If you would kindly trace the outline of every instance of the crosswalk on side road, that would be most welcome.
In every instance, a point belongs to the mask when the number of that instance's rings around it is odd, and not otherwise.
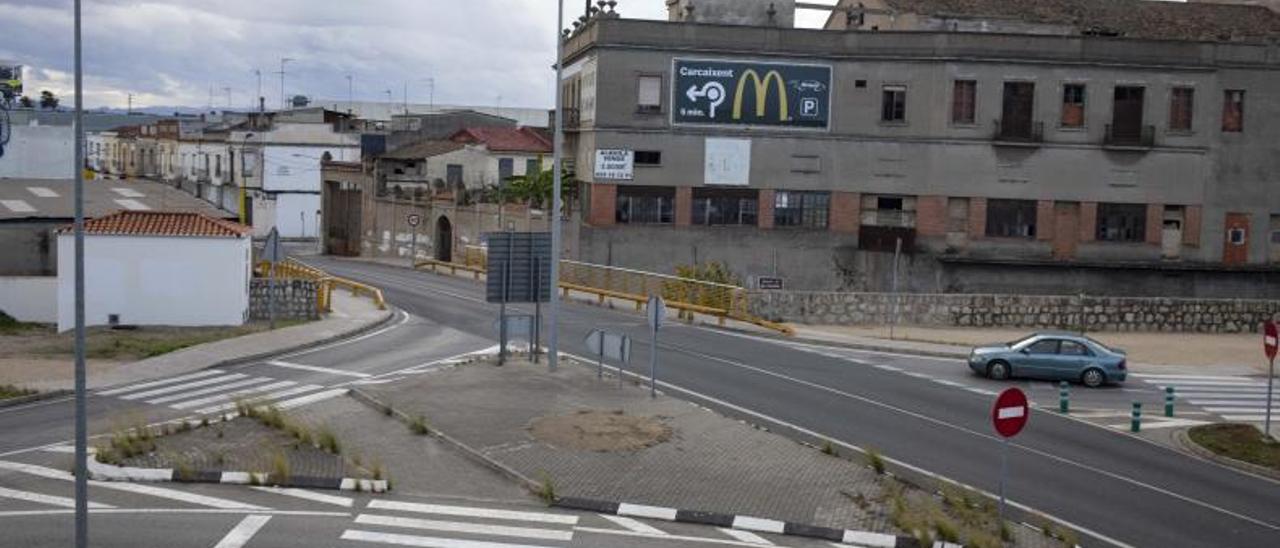
[[[1268,398],[1266,380],[1252,377],[1188,375],[1135,375],[1147,383],[1159,387],[1162,391],[1167,387],[1173,387],[1176,399],[1189,403],[1219,416],[1228,421],[1259,423],[1264,421]],[[1280,405],[1280,394],[1272,394],[1271,401],[1273,420]]]
[[[340,536],[341,540],[382,544],[444,548],[512,548],[545,547],[549,545],[567,545],[573,538],[578,516],[556,513],[377,500],[372,500]]]
[[[173,409],[203,414],[221,413],[235,408],[236,400],[249,400],[262,404],[272,404],[284,410],[320,401],[346,393],[346,389],[327,389],[321,385],[305,384],[265,376],[231,373],[216,368],[195,373],[98,391],[95,395],[166,406]]]

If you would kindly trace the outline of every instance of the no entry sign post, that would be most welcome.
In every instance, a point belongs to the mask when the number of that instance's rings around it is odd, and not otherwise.
[[[1264,351],[1269,363],[1266,414],[1265,416],[1264,433],[1267,437],[1271,437],[1271,419],[1273,386],[1275,373],[1274,372],[1275,359],[1277,354],[1278,336],[1278,328],[1276,322],[1269,320],[1264,324]]]
[[[1029,414],[1028,402],[1024,393],[1017,388],[1009,388],[1001,393],[997,398],[992,410],[992,420],[995,430],[1002,438],[1001,470],[999,482],[999,493],[1000,499],[999,516],[1001,527],[1004,522],[1005,496],[1005,487],[1007,472],[1007,458],[1009,439],[1016,435],[1025,427]]]

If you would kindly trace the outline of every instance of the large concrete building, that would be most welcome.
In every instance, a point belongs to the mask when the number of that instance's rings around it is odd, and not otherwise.
[[[1151,2],[1143,0],[1022,1],[882,0],[841,1],[823,30],[787,28],[789,2],[745,1],[719,11],[723,1],[699,0],[692,11],[671,0],[669,22],[629,20],[603,12],[566,38],[564,91],[570,160],[576,164],[587,212],[579,249],[582,260],[660,271],[707,260],[724,261],[741,278],[782,276],[790,289],[888,290],[895,247],[902,241],[904,286],[913,291],[1105,293],[1248,297],[1280,295],[1280,127],[1268,122],[1280,119],[1280,16],[1256,6]]]

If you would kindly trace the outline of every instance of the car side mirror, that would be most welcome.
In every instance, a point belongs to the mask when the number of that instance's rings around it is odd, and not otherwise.
[[[1018,351],[1022,354],[1030,355],[1030,351],[1029,348],[1024,348]]]

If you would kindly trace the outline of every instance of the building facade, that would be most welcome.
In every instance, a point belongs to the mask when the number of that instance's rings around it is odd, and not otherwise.
[[[584,260],[668,272],[676,265],[721,260],[745,281],[761,276],[782,276],[793,289],[883,290],[891,285],[895,249],[901,244],[903,283],[913,291],[1121,292],[1131,294],[1275,296],[1280,252],[1279,129],[1267,122],[1280,116],[1280,48],[1257,37],[1237,34],[1209,43],[1197,35],[1184,40],[1103,36],[1052,26],[1062,32],[1005,32],[861,29],[832,24],[829,30],[636,20],[600,16],[566,39],[564,91],[568,140],[587,212],[579,250]],[[1244,9],[1255,22],[1240,28],[1278,28],[1274,14],[1256,7],[1196,5],[1200,8]],[[863,23],[855,12],[837,10],[832,21]]]

